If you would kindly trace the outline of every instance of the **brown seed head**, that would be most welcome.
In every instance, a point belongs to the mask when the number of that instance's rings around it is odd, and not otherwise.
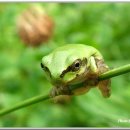
[[[40,45],[42,42],[46,42],[51,38],[53,31],[54,24],[52,20],[45,12],[41,7],[37,6],[32,6],[34,7],[31,7],[26,10],[21,14],[20,15],[18,18],[17,25],[18,33],[20,37],[23,41],[23,42],[27,44],[27,45],[36,46]]]

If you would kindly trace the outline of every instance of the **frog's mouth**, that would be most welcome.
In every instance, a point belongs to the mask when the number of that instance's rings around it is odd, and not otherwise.
[[[85,68],[84,72],[82,72],[82,73],[75,76],[76,77],[71,80],[67,82],[63,82],[62,80],[55,80],[55,83],[53,80],[52,84],[55,86],[64,86],[64,87],[76,85],[81,84],[85,82],[89,74],[90,69],[86,67]]]
[[[73,86],[71,87],[75,86],[79,87],[80,86],[84,86],[89,85],[93,86],[93,83],[94,85],[97,81],[98,83],[98,75],[95,73],[93,73],[91,72],[89,66],[88,68],[86,67],[84,72],[83,73],[79,75],[74,79],[69,82],[68,81],[68,86]]]
[[[96,73],[92,73],[89,71],[90,69],[86,71],[85,71],[79,79],[75,79],[71,81],[68,85],[69,86],[71,91],[75,89],[88,86],[95,87],[99,82],[99,81],[98,77]],[[73,81],[75,80],[78,82]],[[81,77],[82,79],[83,80],[80,79]]]

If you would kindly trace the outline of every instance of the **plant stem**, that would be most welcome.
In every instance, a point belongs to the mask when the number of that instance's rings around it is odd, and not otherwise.
[[[33,104],[40,103],[38,102],[44,101],[50,98],[49,94],[47,95],[42,95],[31,98],[21,102],[21,103],[18,104],[10,108],[2,110],[1,112],[0,110],[0,116],[5,115],[8,113],[10,113],[19,109],[29,106]],[[106,72],[100,75],[99,78],[100,81],[103,80],[107,79],[120,75],[130,72],[130,64],[126,65],[124,65],[124,66],[113,69]],[[77,84],[79,85],[74,86],[71,88],[72,90],[77,88],[78,87],[82,87],[82,86],[81,84]]]
[[[1,111],[0,112],[0,116],[5,115],[8,113],[10,113],[19,109],[29,106],[33,104],[35,104],[48,99],[50,98],[49,95],[39,95],[41,96],[37,96],[24,101],[23,101],[20,103],[7,109],[5,109]]]
[[[130,72],[130,64],[126,65],[125,65],[111,70],[106,72],[103,74],[99,76],[99,80],[101,80],[99,81],[107,79],[120,75]]]

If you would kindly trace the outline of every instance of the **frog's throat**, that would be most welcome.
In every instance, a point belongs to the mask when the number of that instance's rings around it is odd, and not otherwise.
[[[85,82],[80,82],[82,83],[73,84],[69,86],[71,91],[73,90],[84,86]]]

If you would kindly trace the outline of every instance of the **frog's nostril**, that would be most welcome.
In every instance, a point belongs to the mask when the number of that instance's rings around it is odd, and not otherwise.
[[[44,68],[44,66],[41,62],[41,68]]]
[[[60,76],[60,78],[63,78],[64,76],[63,72]]]

